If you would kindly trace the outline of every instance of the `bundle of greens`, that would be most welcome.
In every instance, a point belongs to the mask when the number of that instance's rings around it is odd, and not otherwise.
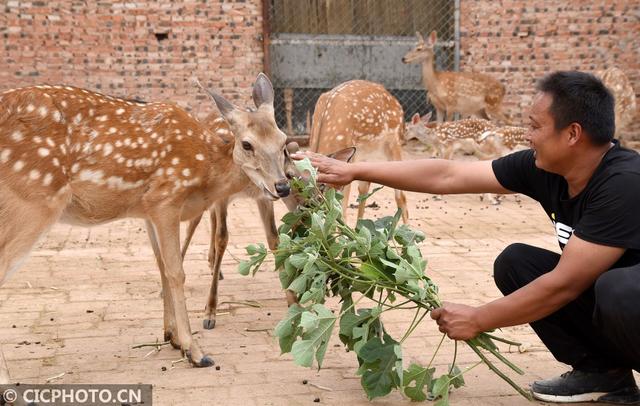
[[[518,345],[484,332],[466,343],[480,358],[479,362],[463,371],[456,366],[457,342],[452,362],[446,373],[436,378],[432,362],[444,338],[444,334],[427,367],[413,363],[405,370],[403,363],[401,345],[431,310],[441,305],[437,287],[425,274],[426,262],[417,245],[425,236],[405,225],[399,225],[400,213],[374,221],[366,219],[359,220],[355,229],[344,223],[341,208],[341,194],[333,189],[321,193],[315,181],[316,172],[307,159],[297,163],[299,170],[311,174],[307,180],[293,179],[291,188],[306,202],[304,206],[284,216],[279,231],[279,245],[273,252],[282,287],[295,292],[300,303],[290,306],[284,319],[277,324],[275,331],[282,353],[291,353],[296,364],[311,367],[314,359],[321,368],[331,335],[338,324],[341,343],[357,355],[362,386],[370,399],[387,395],[393,389],[398,389],[413,401],[438,400],[438,405],[447,405],[450,388],[464,385],[463,373],[483,363],[529,400],[530,395],[495,366],[484,351],[489,353],[519,374],[524,373],[500,354],[493,340]],[[413,310],[415,315],[406,332],[398,341],[385,330],[381,317],[384,313],[400,309]],[[240,263],[239,270],[242,275],[255,274],[266,259],[268,252],[262,243],[245,248],[251,259]],[[338,295],[342,304],[337,315],[325,306],[325,298]],[[367,308],[359,306],[364,298],[374,306]],[[367,198],[379,189],[359,199]]]

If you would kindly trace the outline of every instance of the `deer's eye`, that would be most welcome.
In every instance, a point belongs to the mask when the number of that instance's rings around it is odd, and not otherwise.
[[[247,151],[249,151],[253,150],[252,144],[246,141],[242,141],[242,148]]]

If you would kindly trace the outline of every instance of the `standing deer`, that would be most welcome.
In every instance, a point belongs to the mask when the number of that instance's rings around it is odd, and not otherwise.
[[[266,198],[274,200],[289,195],[289,185],[284,173],[285,135],[276,127],[273,105],[273,89],[266,75],[259,74],[253,89],[260,108],[251,112],[241,110],[216,93],[208,92],[233,130],[235,142],[227,142],[221,138],[223,131],[212,132],[182,109],[172,104],[132,102],[68,86],[39,86],[9,90],[0,95],[0,283],[16,270],[40,236],[57,221],[86,225],[99,224],[126,217],[144,218],[161,275],[164,309],[164,336],[174,347],[180,349],[193,365],[203,367],[213,365],[212,359],[203,352],[191,335],[184,293],[185,278],[180,250],[179,222],[198,216],[215,202],[240,191],[237,179],[249,178]]]
[[[402,160],[402,144],[404,128],[402,105],[381,85],[364,80],[353,80],[341,84],[320,96],[315,107],[309,145],[311,151],[325,154],[329,152],[354,146],[357,150],[354,160],[363,161],[383,158],[389,160]],[[395,190],[395,199],[398,207],[402,209],[402,218],[405,224],[408,220],[406,197],[401,190]],[[350,185],[344,187],[343,212],[346,218],[349,197]],[[359,182],[358,190],[360,195],[366,194],[370,186],[370,182]],[[361,200],[358,209],[358,219],[362,218],[367,201]]]
[[[404,64],[417,63],[422,63],[422,79],[428,95],[429,99],[436,109],[438,122],[449,121],[455,112],[465,115],[472,115],[487,119],[495,117],[509,124],[509,119],[501,112],[501,106],[505,93],[505,87],[497,80],[489,76],[480,73],[462,72],[436,71],[434,65],[435,57],[434,48],[437,38],[436,32],[432,31],[426,43],[421,34],[417,31],[418,44],[401,59]]]

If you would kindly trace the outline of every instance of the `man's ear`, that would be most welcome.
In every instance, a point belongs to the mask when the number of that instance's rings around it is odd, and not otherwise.
[[[349,147],[335,152],[327,155],[328,157],[339,160],[345,162],[350,162],[353,158],[357,149],[354,147]]]
[[[583,130],[580,124],[575,122],[570,124],[567,130],[568,130],[569,140],[569,145],[574,145],[581,139],[583,134]]]

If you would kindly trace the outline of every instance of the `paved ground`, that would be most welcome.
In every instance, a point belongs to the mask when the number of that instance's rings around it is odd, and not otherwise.
[[[294,366],[289,356],[279,356],[279,347],[269,331],[287,310],[276,273],[266,270],[251,278],[238,275],[232,255],[226,255],[223,266],[225,276],[220,289],[222,302],[257,300],[263,307],[254,308],[232,303],[222,304],[216,330],[201,330],[201,320],[210,279],[206,258],[209,234],[208,223],[202,223],[184,265],[187,273],[186,293],[192,328],[201,345],[211,354],[220,368],[193,369],[183,362],[172,364],[182,356],[169,346],[149,356],[150,348],[132,349],[132,345],[162,340],[162,311],[159,274],[141,221],[127,220],[89,229],[59,225],[38,245],[25,265],[0,290],[0,341],[14,382],[42,383],[55,376],[54,383],[153,383],[155,405],[272,405],[323,404],[368,404],[355,373],[358,366],[353,354],[343,351],[336,336],[325,358],[325,368],[319,371]],[[437,202],[427,195],[408,194],[411,224],[423,230],[428,237],[421,249],[429,261],[428,271],[446,300],[476,305],[501,296],[491,280],[493,258],[508,244],[519,241],[557,250],[550,222],[536,203],[525,198],[518,204],[511,195],[499,206],[488,206],[472,195],[451,196]],[[529,404],[483,365],[466,374],[467,385],[451,394],[452,405],[521,405]],[[514,378],[521,385],[565,371],[542,346],[529,327],[504,328],[501,335],[525,343],[523,354],[512,348],[508,357],[527,372]],[[241,258],[248,243],[265,241],[254,203],[238,200],[230,210],[230,252]],[[434,323],[426,320],[404,346],[405,363],[414,360],[427,364],[440,338]],[[366,211],[369,218],[392,214],[395,210],[391,190],[384,189],[372,198],[381,208]],[[385,325],[398,336],[414,315],[401,313],[385,318]],[[454,349],[448,342],[434,362],[441,369],[446,368]],[[463,367],[477,362],[473,352],[463,347],[458,359]],[[397,392],[372,404],[409,404]],[[278,205],[278,213],[284,214],[284,205]],[[353,222],[356,210],[352,208],[350,218]]]

